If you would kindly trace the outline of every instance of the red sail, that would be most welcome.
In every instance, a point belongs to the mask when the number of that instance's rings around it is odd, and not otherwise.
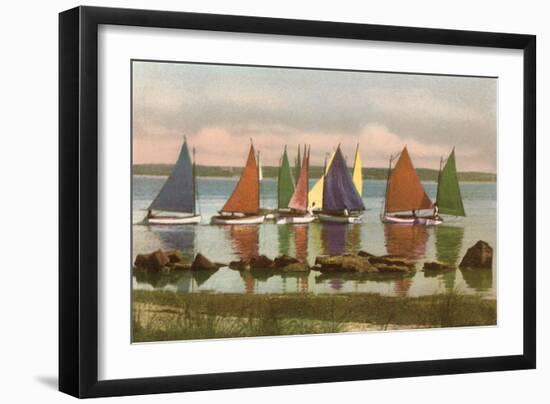
[[[400,212],[433,208],[432,202],[426,193],[413,166],[406,147],[405,147],[401,153],[400,157],[391,174],[388,180],[386,196],[385,213]]]
[[[255,155],[254,147],[251,145],[246,165],[236,186],[233,192],[221,210],[223,212],[234,213],[257,214],[259,211],[259,179],[258,168]]]
[[[289,202],[288,206],[289,208],[301,211],[306,211],[308,203],[308,184],[309,180],[308,176],[309,158],[309,151],[307,152],[304,150],[303,162],[300,170],[299,177],[297,182],[295,191],[292,196]]]

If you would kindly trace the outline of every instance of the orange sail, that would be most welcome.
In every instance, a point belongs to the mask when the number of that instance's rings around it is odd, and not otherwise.
[[[233,192],[221,210],[222,212],[233,213],[256,214],[259,212],[259,191],[259,174],[253,145],[251,145],[246,165],[236,186]]]
[[[387,213],[400,212],[433,208],[432,202],[426,193],[413,166],[406,147],[402,151],[398,161],[391,173],[388,179],[386,194],[385,211]]]
[[[306,211],[308,204],[308,188],[309,178],[308,174],[309,166],[309,157],[310,153],[304,150],[303,160],[296,186],[296,188],[289,202],[288,206],[289,208],[301,211]]]

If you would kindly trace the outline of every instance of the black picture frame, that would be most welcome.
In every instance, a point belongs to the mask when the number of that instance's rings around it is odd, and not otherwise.
[[[315,21],[159,11],[86,7],[77,7],[59,14],[59,270],[59,390],[77,397],[96,397],[314,383],[525,369],[534,369],[536,364],[536,151],[536,36],[528,35]],[[474,358],[255,371],[98,381],[98,80],[98,28],[100,24],[316,37],[497,48],[523,49],[524,72],[523,83],[523,181],[523,227],[523,353],[519,355]]]

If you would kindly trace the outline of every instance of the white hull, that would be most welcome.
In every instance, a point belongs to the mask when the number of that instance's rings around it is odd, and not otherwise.
[[[275,218],[275,214],[273,213],[269,213],[265,215],[265,220],[274,220]]]
[[[420,225],[425,225],[429,226],[434,225],[438,225],[443,223],[443,218],[426,217],[418,216],[420,217],[406,216],[400,216],[384,215],[381,220],[385,223],[397,224]]]
[[[250,224],[259,224],[263,223],[265,219],[265,215],[260,215],[256,216],[244,216],[240,217],[236,216],[213,216],[211,219],[211,224],[234,225],[244,224],[242,225]]]
[[[279,216],[274,220],[276,220],[276,224],[305,224],[313,222],[315,220],[315,216],[314,215],[306,214],[307,215],[299,216],[290,216],[292,215],[286,216]]]
[[[344,215],[334,215],[323,213],[319,213],[318,216],[320,221],[322,222],[341,223],[348,224],[361,223],[362,219],[362,215],[342,216]]]
[[[154,225],[175,225],[196,224],[200,224],[202,216],[200,215],[194,215],[192,216],[164,216],[150,217],[144,219],[147,224]]]

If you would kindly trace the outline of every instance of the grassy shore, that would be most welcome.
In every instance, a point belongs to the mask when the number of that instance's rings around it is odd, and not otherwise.
[[[242,167],[226,167],[206,166],[198,165],[196,168],[198,176],[205,177],[238,177],[242,171]],[[132,169],[133,175],[142,175],[165,176],[169,175],[173,169],[173,165],[167,164],[135,164]],[[459,181],[484,182],[496,182],[496,174],[492,173],[476,172],[458,172]],[[387,180],[387,168],[363,168],[363,179],[383,180]],[[421,168],[416,169],[421,181],[437,181],[438,175],[438,170]],[[278,172],[278,167],[268,166],[263,166],[262,171],[264,178],[277,178]],[[312,179],[319,178],[323,170],[322,166],[311,166],[309,174]]]
[[[465,295],[454,292],[422,297],[389,297],[376,294],[353,294],[329,295],[295,294],[246,295],[240,294],[178,294],[171,292],[135,290],[133,294],[133,342],[264,336],[307,334],[415,328],[429,328],[492,325],[496,325],[496,301],[483,299],[478,296]]]

